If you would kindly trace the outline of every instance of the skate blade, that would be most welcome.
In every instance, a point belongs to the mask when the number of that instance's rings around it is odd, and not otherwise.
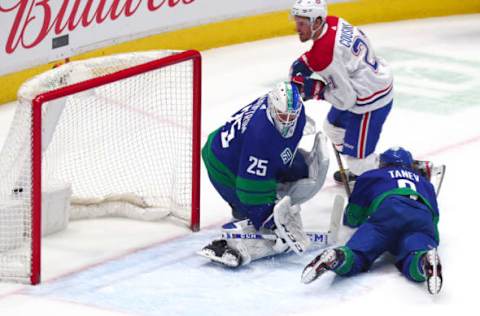
[[[307,284],[308,284],[314,281],[321,273],[317,272],[317,271],[322,263],[320,256],[317,256],[310,264],[305,267],[302,273],[301,279],[302,283]],[[313,264],[311,263],[316,262]]]
[[[318,277],[314,267],[309,267],[307,266],[302,273],[301,278],[301,282],[305,284],[308,284],[312,282]]]
[[[438,277],[431,277],[427,282],[427,287],[430,294],[434,295],[438,295],[440,292],[442,285],[442,280],[441,278],[437,276]]]
[[[427,288],[430,294],[435,295],[439,294],[441,289],[443,280],[442,281],[440,259],[439,261],[438,253],[436,248],[435,248],[428,251],[426,255],[428,264],[430,265],[430,269],[432,269],[432,275],[427,277]]]
[[[202,250],[199,251],[197,251],[196,254],[208,259],[213,260],[213,261],[217,258],[209,252],[206,252]]]
[[[202,250],[199,251],[195,253],[214,262],[230,268],[235,268],[239,266],[239,262],[235,260],[236,261],[230,260],[225,260],[225,258],[215,256],[215,255],[210,252],[206,252]]]

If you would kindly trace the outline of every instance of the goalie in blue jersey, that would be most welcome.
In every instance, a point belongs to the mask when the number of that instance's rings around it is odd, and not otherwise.
[[[359,227],[344,247],[325,250],[306,266],[302,275],[302,281],[308,284],[330,269],[340,276],[351,276],[368,270],[376,259],[382,254],[388,251],[396,257],[396,266],[406,278],[416,282],[426,282],[430,294],[438,294],[442,285],[442,280],[441,266],[437,251],[439,240],[437,225],[439,218],[436,194],[433,185],[414,168],[414,162],[410,152],[400,147],[388,149],[380,155],[380,167],[364,173],[358,177],[344,215],[344,224],[351,227]]]
[[[221,127],[210,134],[206,143],[202,150],[202,157],[212,184],[220,195],[231,207],[234,220],[222,227],[223,238],[214,241],[202,249],[199,254],[221,264],[231,267],[236,267],[247,264],[253,260],[292,250],[301,255],[311,242],[303,231],[299,205],[312,197],[323,185],[328,166],[328,155],[324,145],[326,138],[320,133],[316,133],[313,148],[310,152],[298,148],[307,121],[302,100],[296,87],[288,82],[281,82],[271,91],[238,111]],[[252,234],[256,236],[264,234],[274,238],[251,239]],[[239,238],[227,238],[235,235]]]

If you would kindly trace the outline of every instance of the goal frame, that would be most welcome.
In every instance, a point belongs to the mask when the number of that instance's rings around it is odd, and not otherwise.
[[[41,280],[41,234],[42,194],[41,190],[42,176],[42,133],[37,131],[42,131],[42,106],[47,102],[117,81],[186,61],[192,60],[193,77],[192,140],[192,186],[191,199],[192,203],[190,229],[195,232],[200,229],[200,148],[201,114],[201,54],[195,50],[188,50],[179,53],[112,73],[98,78],[94,78],[40,94],[32,100],[32,146],[32,186],[31,190],[32,220],[32,246],[31,274],[30,281],[32,285],[39,284]]]

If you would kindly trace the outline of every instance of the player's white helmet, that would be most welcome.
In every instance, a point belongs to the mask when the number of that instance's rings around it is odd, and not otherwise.
[[[313,24],[317,18],[321,18],[323,23],[327,16],[327,7],[326,0],[296,0],[291,10],[291,16],[309,17],[311,24]]]
[[[289,82],[280,82],[273,90],[268,93],[268,109],[270,114],[277,129],[284,138],[292,137],[295,131],[296,125],[303,106],[303,102],[296,86]]]

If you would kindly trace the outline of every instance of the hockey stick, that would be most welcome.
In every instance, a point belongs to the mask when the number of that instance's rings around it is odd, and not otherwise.
[[[222,232],[222,239],[257,239],[270,240],[275,241],[278,237],[277,235],[273,234],[251,233],[234,233]],[[321,243],[328,244],[328,241],[330,234],[329,232],[306,232],[306,234],[310,239],[311,242],[316,243]]]
[[[446,170],[446,166],[445,165],[441,165],[437,167],[434,167],[432,171],[432,175],[435,175],[435,179],[436,179],[434,187],[435,187],[436,195],[438,197],[444,178]]]
[[[338,234],[341,223],[343,213],[344,203],[344,197],[340,195],[336,195],[334,201],[333,207],[330,219],[330,224],[328,232],[306,232],[306,234],[310,239],[311,243],[330,245],[336,242],[338,237]],[[275,240],[279,237],[274,234],[250,233],[236,233],[222,232],[222,239],[252,239]]]
[[[345,200],[343,196],[337,194],[334,199],[334,202],[332,212],[330,218],[330,227],[329,225],[330,241],[328,241],[332,244],[337,242],[339,230],[342,222],[342,220],[344,209]]]
[[[340,175],[342,179],[347,196],[348,197],[350,197],[351,193],[350,187],[348,181],[348,180],[345,169],[344,169],[340,154],[338,150],[336,149],[335,144],[332,143],[332,147],[334,151],[339,168]]]

